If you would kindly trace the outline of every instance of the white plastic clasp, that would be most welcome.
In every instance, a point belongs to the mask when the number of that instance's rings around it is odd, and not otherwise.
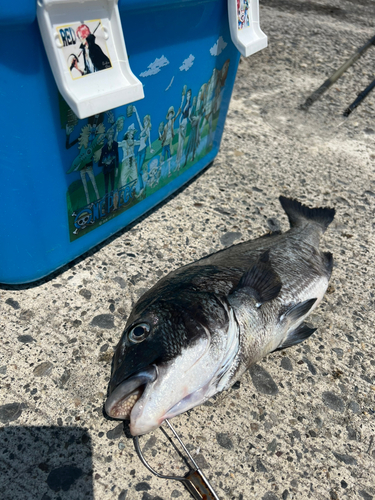
[[[259,0],[228,0],[228,7],[229,23],[232,41],[243,56],[247,57],[262,49],[267,47],[267,37],[260,28],[259,21]]]
[[[75,114],[82,119],[144,98],[143,86],[131,71],[128,60],[117,0],[37,0],[37,16],[40,30],[52,71],[60,92]]]

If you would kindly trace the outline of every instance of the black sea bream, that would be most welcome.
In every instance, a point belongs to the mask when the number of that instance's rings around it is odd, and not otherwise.
[[[321,301],[327,289],[333,263],[332,254],[319,251],[319,242],[322,234],[333,219],[335,212],[332,208],[307,208],[297,201],[280,197],[281,204],[288,216],[291,227],[285,234],[273,234],[232,246],[172,272],[141,297],[131,313],[123,334],[114,354],[109,394],[105,407],[106,413],[113,418],[130,420],[130,430],[133,435],[144,434],[160,426],[164,419],[173,417],[202,403],[215,394],[231,387],[249,367],[271,352],[297,344],[310,336],[315,330],[304,324],[305,318]]]

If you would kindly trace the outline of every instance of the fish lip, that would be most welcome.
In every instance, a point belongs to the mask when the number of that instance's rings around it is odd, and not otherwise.
[[[105,412],[109,417],[123,420],[127,418],[119,416],[114,415],[114,408],[117,403],[136,392],[139,388],[155,381],[157,377],[157,369],[155,365],[153,365],[133,376],[120,382],[111,392],[106,401],[104,406]]]

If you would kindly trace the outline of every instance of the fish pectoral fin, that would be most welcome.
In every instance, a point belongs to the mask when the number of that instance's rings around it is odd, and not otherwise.
[[[242,276],[235,290],[236,291],[241,291],[255,298],[255,300],[261,304],[267,301],[273,300],[280,292],[282,285],[281,281],[277,273],[273,269],[269,259],[269,251],[268,251],[261,255],[258,262],[248,271]]]
[[[318,328],[310,328],[307,324],[303,323],[294,330],[289,332],[288,336],[283,343],[276,348],[275,351],[281,350],[295,345],[303,341],[312,335]]]
[[[280,317],[280,321],[284,321],[285,319],[290,323],[295,323],[308,313],[315,303],[318,298],[313,298],[300,303],[299,303],[287,308]]]

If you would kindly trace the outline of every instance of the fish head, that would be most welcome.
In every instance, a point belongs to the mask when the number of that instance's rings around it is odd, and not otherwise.
[[[114,354],[108,400],[105,405],[105,411],[110,417],[123,420],[130,419],[130,432],[134,435],[144,434],[160,426],[165,419],[175,416],[203,402],[212,395],[212,375],[217,371],[218,357],[220,358],[220,340],[216,339],[218,330],[225,329],[227,318],[224,308],[214,299],[199,300],[195,296],[193,304],[187,296],[182,300],[175,297],[169,300],[159,300],[144,308],[135,308],[130,317]],[[217,315],[211,313],[221,307]]]

